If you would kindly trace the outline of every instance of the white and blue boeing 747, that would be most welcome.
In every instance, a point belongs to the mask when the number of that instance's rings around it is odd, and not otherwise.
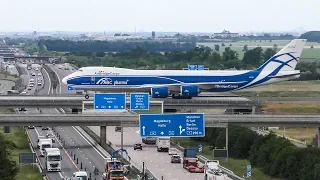
[[[66,77],[62,80],[64,84],[87,91],[116,92],[149,92],[153,98],[166,98],[171,95],[174,98],[189,98],[197,96],[201,92],[220,92],[233,91],[284,81],[295,79],[300,76],[300,71],[295,70],[298,61],[306,41],[305,39],[294,39],[287,45],[257,69],[249,71],[245,70],[232,71],[218,70],[189,71],[183,70],[138,70],[110,67],[84,67]],[[85,98],[90,98],[87,93]]]

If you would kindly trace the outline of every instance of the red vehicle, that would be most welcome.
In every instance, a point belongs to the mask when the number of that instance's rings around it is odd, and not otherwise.
[[[190,172],[193,173],[204,173],[204,166],[200,164],[196,155],[196,151],[192,149],[185,149],[184,151],[183,164],[183,168],[184,168]]]

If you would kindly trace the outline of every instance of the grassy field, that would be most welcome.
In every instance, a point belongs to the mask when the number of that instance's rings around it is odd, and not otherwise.
[[[320,97],[320,81],[287,81],[285,82],[277,83],[258,87],[246,89],[235,92],[233,93],[235,94],[243,96],[251,96],[272,97]]]
[[[221,165],[233,171],[236,175],[244,177],[246,177],[246,166],[250,164],[248,160],[244,159],[238,159],[228,158],[228,162],[225,161],[225,159],[218,159]],[[188,138],[172,138],[172,139],[175,143],[179,143],[182,146],[186,148],[192,148],[197,149],[199,142],[194,141]],[[263,173],[259,168],[252,167],[252,180],[278,180],[280,179],[275,179],[268,176],[264,174]],[[209,150],[209,146],[205,143],[201,143],[203,146],[203,152],[197,154],[207,157],[208,159],[212,159],[212,151]]]
[[[276,129],[272,129],[272,131],[276,132],[276,133],[281,135],[285,134],[285,136],[290,138],[298,140],[303,141],[307,140],[307,144],[310,145],[312,141],[312,139],[316,136],[317,132],[317,128],[307,128],[301,127],[303,128],[285,128],[285,131],[284,128],[279,128],[278,130]]]
[[[224,43],[225,47],[224,47],[221,46],[222,42],[216,43],[198,43],[198,45],[202,45],[210,47],[213,49],[215,44],[219,44],[220,46],[220,53],[222,54],[226,46],[229,47],[239,53],[239,59],[242,59],[244,54],[242,50],[244,45],[246,44],[248,45],[248,49],[252,49],[259,46],[263,48],[263,49],[272,48],[274,44],[278,44],[278,50],[290,42],[289,40],[275,40],[271,42],[267,41],[258,42],[260,41],[246,41],[228,42]],[[320,58],[320,43],[313,43],[307,42],[307,43],[301,57],[301,59],[308,58]],[[310,49],[311,45],[315,46],[312,50],[311,47]],[[231,44],[232,46],[229,45]]]
[[[302,102],[298,101],[300,102],[272,102],[264,103],[263,102],[262,107],[265,111],[265,113],[276,114],[316,114],[320,113],[320,102]]]
[[[16,147],[12,152],[11,156],[13,160],[15,160],[18,164],[18,159],[19,153],[26,152],[31,152],[29,146],[27,138],[27,136],[25,133],[23,128],[17,127],[12,127],[14,128],[10,128],[10,133],[6,134],[6,138],[11,141],[16,145]],[[37,167],[36,166],[28,165],[23,165],[19,166],[19,172],[16,177],[16,180],[41,180],[43,179]],[[3,133],[3,128],[0,128],[0,133]]]

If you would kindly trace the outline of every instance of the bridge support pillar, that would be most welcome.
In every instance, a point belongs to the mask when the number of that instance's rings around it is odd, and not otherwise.
[[[255,114],[256,110],[256,106],[252,106],[252,114]]]
[[[318,127],[317,140],[318,144],[318,148],[320,148],[320,127]]]
[[[100,145],[102,145],[106,143],[106,126],[100,126]]]

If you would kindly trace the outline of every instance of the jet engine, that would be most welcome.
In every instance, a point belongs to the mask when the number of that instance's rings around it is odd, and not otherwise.
[[[163,87],[159,88],[151,88],[151,97],[154,98],[167,98],[169,95],[169,89],[166,87]]]
[[[187,86],[181,86],[181,91],[180,89],[181,96],[189,96],[193,97],[198,96],[198,95],[200,91],[199,92],[199,87],[197,86],[189,85]]]

